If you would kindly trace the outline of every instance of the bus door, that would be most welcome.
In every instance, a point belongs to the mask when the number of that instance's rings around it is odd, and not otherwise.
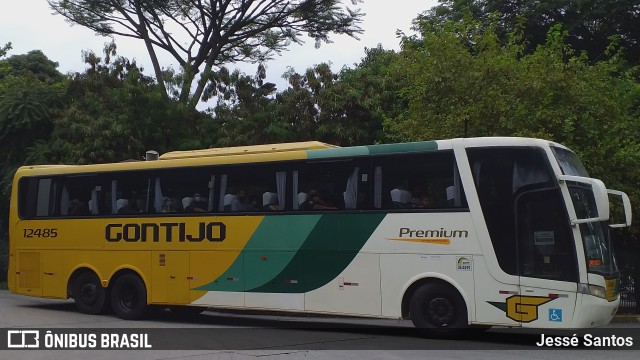
[[[487,299],[476,303],[477,322],[529,326],[561,326],[570,322],[573,316],[577,288],[578,272],[573,233],[562,194],[545,152],[539,148],[498,147],[494,148],[468,148],[467,153],[483,216],[500,271],[490,271],[496,282],[489,282],[476,290],[476,298]]]
[[[520,282],[520,297],[514,301],[520,304],[514,304],[515,316],[523,327],[542,328],[565,327],[572,323],[576,299],[578,276],[578,269],[574,236],[561,191],[558,187],[526,191],[516,197],[515,204],[518,263],[518,270]]]

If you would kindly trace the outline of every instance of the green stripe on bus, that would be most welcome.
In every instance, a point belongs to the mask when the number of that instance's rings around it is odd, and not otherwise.
[[[317,159],[339,157],[344,157],[359,156],[368,155],[370,150],[365,146],[354,146],[356,147],[334,148],[315,150],[308,150],[306,151],[308,159]]]
[[[417,142],[397,144],[387,144],[371,145],[367,146],[371,155],[378,154],[405,153],[411,152],[426,151],[433,151],[438,150],[438,146],[437,142],[433,141],[427,141],[423,142]]]
[[[236,260],[220,277],[211,283],[199,287],[193,290],[226,291],[243,291],[261,286],[267,283],[277,276],[290,262],[307,238],[321,217],[321,215],[315,215],[266,216],[249,240]],[[225,281],[231,278],[235,281]]]
[[[306,152],[309,159],[333,158],[359,156],[381,154],[406,153],[424,151],[433,151],[438,150],[438,145],[436,141],[426,141],[422,142],[418,142],[394,144],[385,144],[362,146],[313,150],[307,150]]]
[[[300,249],[284,270],[271,280],[268,284],[252,289],[246,288],[252,292],[277,293],[302,293],[311,291],[323,286],[338,276],[351,262],[383,219],[386,214],[324,214]]]

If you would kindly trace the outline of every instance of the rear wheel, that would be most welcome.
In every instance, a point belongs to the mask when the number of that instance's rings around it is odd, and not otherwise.
[[[131,320],[136,320],[142,318],[147,308],[147,301],[146,288],[144,283],[138,275],[129,273],[121,276],[116,279],[111,290],[111,305],[116,315],[122,319]]]
[[[468,326],[466,306],[462,296],[452,287],[434,283],[422,285],[413,294],[410,301],[410,316],[413,323],[416,327],[424,330],[428,333],[434,335],[440,335],[456,333]]]
[[[98,277],[92,272],[88,271],[82,273],[77,276],[73,284],[72,293],[76,306],[81,313],[90,314],[100,314],[104,312],[108,309],[107,290],[102,286]]]

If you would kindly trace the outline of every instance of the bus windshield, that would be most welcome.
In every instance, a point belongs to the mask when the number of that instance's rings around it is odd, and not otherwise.
[[[614,255],[612,249],[608,232],[604,231],[602,222],[581,223],[580,228],[585,249],[586,258],[588,271],[592,273],[596,273],[604,276],[615,275],[618,271]]]
[[[579,176],[585,177],[589,177],[588,173],[585,168],[578,156],[573,152],[569,150],[557,147],[551,147],[555,156],[564,175]]]
[[[587,265],[589,272],[596,273],[603,275],[612,275],[617,273],[617,269],[608,234],[603,228],[602,222],[596,221],[579,224],[580,228],[582,239],[584,245]],[[578,219],[598,218],[598,213],[592,188],[589,184],[574,182],[567,182],[573,205]]]

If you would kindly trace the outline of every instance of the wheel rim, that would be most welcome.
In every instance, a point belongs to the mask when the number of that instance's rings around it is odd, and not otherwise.
[[[425,313],[427,318],[426,320],[431,324],[436,327],[447,327],[453,324],[455,319],[455,308],[453,303],[449,299],[441,297],[436,297],[429,300],[425,305]]]
[[[96,284],[92,283],[83,283],[80,289],[80,299],[84,304],[91,305],[96,303],[98,298],[98,292]]]
[[[136,290],[134,286],[130,285],[125,285],[122,289],[120,295],[120,300],[119,302],[123,309],[130,310],[135,308],[138,302],[139,298]]]

